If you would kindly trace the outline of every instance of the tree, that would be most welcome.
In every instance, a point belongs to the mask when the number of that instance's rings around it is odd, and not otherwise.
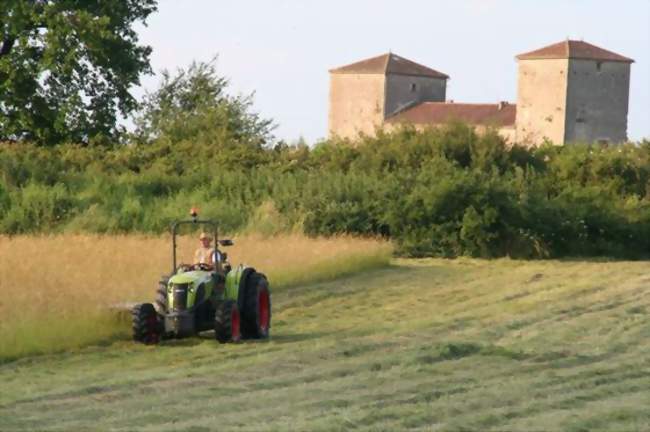
[[[150,72],[149,58],[151,47],[138,45],[138,36],[132,26],[137,22],[145,22],[147,17],[157,9],[157,0],[1,0],[0,5],[0,140],[31,140],[48,146],[66,140],[85,144],[97,138],[115,138],[118,134],[117,115],[127,116],[138,104],[128,90],[133,85],[137,85],[141,74]]]
[[[216,58],[208,62],[194,62],[186,69],[181,69],[173,76],[166,70],[162,72],[162,81],[158,89],[146,95],[141,110],[135,118],[136,129],[135,134],[137,142],[145,143],[157,139],[165,139],[172,143],[191,140],[220,145],[242,144],[260,148],[272,139],[271,133],[275,126],[271,120],[261,118],[259,114],[251,111],[254,95],[232,96],[227,93],[229,82],[226,78],[219,76],[215,67]]]

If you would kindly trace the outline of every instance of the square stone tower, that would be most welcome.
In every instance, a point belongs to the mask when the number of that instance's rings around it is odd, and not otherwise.
[[[516,128],[517,142],[539,145],[546,139],[556,144],[575,142],[589,142],[618,143],[627,140],[627,121],[630,75],[630,66],[633,60],[582,41],[568,40],[516,56],[519,65]]]
[[[446,96],[446,81],[449,77],[442,73],[411,61],[392,53],[389,53],[330,70],[329,119],[329,135],[344,138],[355,138],[359,133],[373,135],[377,127],[383,126],[385,119],[407,108],[423,102],[444,101]]]

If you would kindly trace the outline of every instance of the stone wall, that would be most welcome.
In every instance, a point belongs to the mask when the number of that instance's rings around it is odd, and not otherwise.
[[[565,142],[604,142],[619,143],[627,140],[627,121],[630,77],[630,63],[571,59],[569,65]]]
[[[367,74],[331,73],[330,78],[329,111],[329,130],[330,136],[337,136],[343,138],[353,138],[362,133],[370,135],[374,134],[375,128],[382,126],[384,119],[384,110],[385,102],[384,98],[385,80],[385,75],[375,74]]]
[[[517,100],[517,112],[516,129],[517,141],[524,144],[537,145],[547,139],[558,145],[563,144],[565,140],[566,101],[567,95],[567,76],[569,69],[569,59],[545,59],[543,60],[519,60]]]
[[[516,143],[516,131],[514,126],[505,126],[498,128],[491,127],[483,125],[474,125],[474,131],[479,135],[483,135],[489,130],[496,130],[499,136],[503,138],[507,144],[512,144]],[[407,126],[413,127],[418,131],[422,131],[434,128],[438,128],[446,126],[446,124],[420,124],[398,123],[389,122],[391,123],[385,123],[383,130],[390,133],[395,131],[402,127]]]
[[[385,112],[387,117],[397,112],[418,102],[444,102],[446,95],[446,79],[390,74],[386,78],[386,97]]]

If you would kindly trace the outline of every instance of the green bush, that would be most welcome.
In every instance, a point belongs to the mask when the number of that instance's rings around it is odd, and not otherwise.
[[[0,229],[6,233],[45,232],[61,230],[105,233],[126,232],[162,233],[168,230],[172,220],[185,217],[189,208],[198,205],[203,216],[218,219],[222,230],[230,231],[259,229],[269,234],[299,228],[311,235],[351,234],[384,236],[395,240],[398,253],[407,256],[457,256],[542,258],[572,256],[604,256],[638,258],[650,256],[650,142],[607,147],[587,145],[556,146],[548,145],[533,149],[506,145],[495,132],[476,135],[470,127],[452,123],[447,127],[420,132],[407,128],[372,138],[363,136],[355,143],[333,139],[313,146],[279,144],[270,148],[227,141],[179,141],[173,145],[165,138],[144,144],[104,149],[66,145],[49,148],[10,144],[0,144]]]
[[[60,183],[50,186],[34,183],[28,183],[25,187],[14,192],[11,198],[11,205],[4,215],[1,226],[3,231],[9,234],[42,232],[54,230],[72,215],[75,210],[75,201],[65,186]]]

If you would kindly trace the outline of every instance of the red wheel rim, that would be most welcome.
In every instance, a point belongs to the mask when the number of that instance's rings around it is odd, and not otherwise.
[[[264,289],[259,292],[258,297],[258,307],[259,325],[262,332],[266,333],[269,327],[270,313],[270,306],[269,295],[268,290]]]
[[[231,314],[231,340],[235,342],[239,341],[241,337],[240,328],[240,315],[238,309],[234,307]]]

